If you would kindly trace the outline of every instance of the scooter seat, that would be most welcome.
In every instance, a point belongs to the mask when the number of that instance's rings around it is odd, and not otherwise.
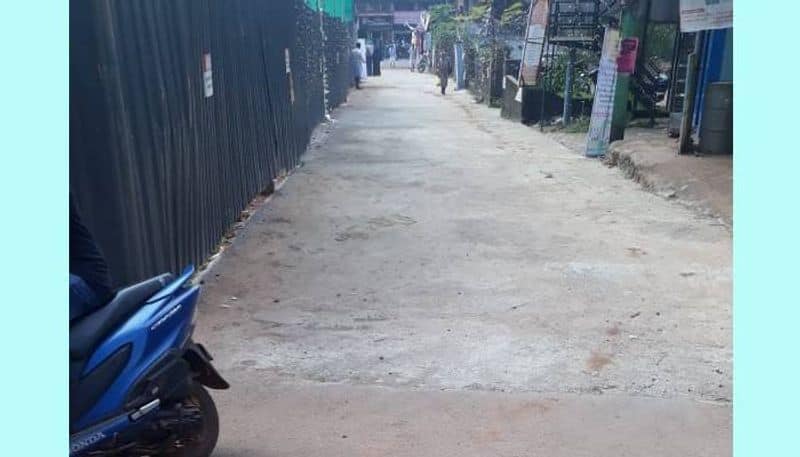
[[[128,287],[117,292],[110,302],[91,313],[70,324],[70,360],[82,360],[87,358],[97,345],[145,303],[147,299],[154,295],[166,286],[175,277],[169,273],[158,276]]]

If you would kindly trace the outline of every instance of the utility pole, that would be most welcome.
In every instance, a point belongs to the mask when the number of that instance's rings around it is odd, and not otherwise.
[[[488,83],[487,104],[491,105],[493,98],[494,92],[498,89],[496,85],[498,73],[501,76],[500,80],[502,83],[504,61],[503,63],[503,57],[498,54],[502,51],[498,45],[498,39],[497,34],[502,14],[507,4],[507,0],[491,0],[489,3],[488,34],[491,45],[491,57],[488,72]]]
[[[679,136],[679,143],[678,154],[686,154],[693,151],[692,137],[691,139],[694,113],[694,103],[697,85],[697,79],[698,61],[702,44],[702,36],[704,32],[696,32],[693,52],[688,56],[687,63],[687,68],[682,115]]]
[[[651,0],[632,0],[622,9],[620,23],[620,40],[627,38],[638,38],[641,42],[646,32]],[[610,141],[616,141],[624,138],[624,132],[629,120],[628,113],[628,103],[630,96],[630,74],[618,73],[617,78],[610,135]],[[642,52],[641,45],[638,52]]]
[[[573,47],[569,48],[568,61],[565,78],[564,97],[562,120],[563,125],[566,126],[571,123],[573,87],[573,83],[576,57],[576,49]]]
[[[491,0],[489,3],[489,9],[487,23],[487,35],[489,39],[491,55],[490,56],[488,68],[484,69],[487,78],[486,83],[486,104],[490,106],[492,99],[492,92],[496,61],[496,28],[495,19],[501,15],[497,10],[499,9],[498,0]]]

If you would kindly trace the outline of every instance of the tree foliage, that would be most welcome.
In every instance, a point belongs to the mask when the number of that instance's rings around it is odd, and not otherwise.
[[[645,45],[645,52],[648,57],[654,56],[662,59],[671,60],[675,41],[675,37],[677,30],[677,24],[650,24],[648,27]]]
[[[470,9],[467,15],[468,20],[474,22],[481,22],[486,20],[488,16],[490,4],[488,3],[484,3],[475,5]]]
[[[455,10],[449,5],[437,5],[430,8],[429,12],[430,16],[430,22],[429,29],[431,33],[434,45],[439,49],[452,49],[453,45],[458,41],[462,41],[466,34],[465,26],[463,18],[457,16]]]
[[[592,98],[593,79],[589,74],[598,67],[599,61],[599,57],[596,53],[584,50],[577,50],[573,78],[573,98]],[[563,94],[566,84],[566,76],[569,58],[568,52],[556,55],[552,62],[547,68],[546,85],[547,89],[557,94]]]
[[[500,25],[504,33],[524,35],[527,24],[527,6],[520,0],[518,0],[510,4],[502,13],[500,19]]]

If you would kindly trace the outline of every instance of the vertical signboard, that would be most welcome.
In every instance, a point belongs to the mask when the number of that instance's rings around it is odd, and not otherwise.
[[[680,0],[680,28],[683,33],[695,32],[705,30],[729,28],[733,26],[733,0]]]
[[[617,59],[619,55],[619,29],[606,28],[594,97],[589,130],[587,136],[586,157],[597,157],[605,155],[609,142],[618,67]]]
[[[464,55],[464,48],[463,43],[458,42],[454,44],[454,73],[456,84],[456,89],[460,90],[465,88],[465,78]]]
[[[535,0],[531,5],[529,13],[528,23],[520,68],[519,81],[519,86],[532,86],[536,84],[540,70],[541,60],[544,48],[547,23],[549,11],[549,0]]]

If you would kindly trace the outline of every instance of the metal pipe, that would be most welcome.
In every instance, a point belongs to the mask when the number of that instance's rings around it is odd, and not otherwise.
[[[697,74],[699,57],[701,50],[703,39],[703,32],[697,32],[695,36],[694,51],[688,56],[687,63],[687,67],[686,82],[683,109],[679,137],[679,145],[678,154],[684,154],[692,152],[693,147],[691,138],[692,130],[692,120],[694,113],[694,101],[697,84]]]
[[[576,53],[575,48],[570,48],[568,58],[568,63],[565,78],[564,97],[562,121],[564,126],[571,124],[572,100],[573,93],[572,89],[574,76]]]

